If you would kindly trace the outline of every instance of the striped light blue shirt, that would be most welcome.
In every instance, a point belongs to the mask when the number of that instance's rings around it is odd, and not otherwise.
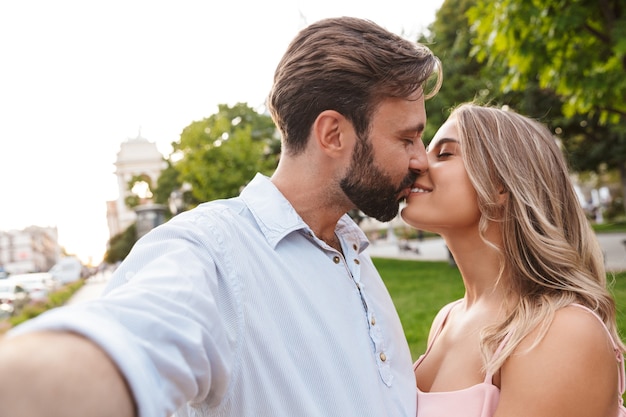
[[[353,417],[415,416],[415,385],[410,354],[393,302],[367,254],[362,252],[369,245],[361,230],[345,215],[335,228],[342,245],[343,255],[318,239],[268,178],[258,174],[237,198],[207,203],[175,217],[142,238],[113,276],[103,296],[95,301],[53,310],[14,329],[13,334],[35,329],[67,329],[82,333],[103,347],[113,358],[129,382],[141,417],[168,416],[176,411],[178,416],[280,416]]]

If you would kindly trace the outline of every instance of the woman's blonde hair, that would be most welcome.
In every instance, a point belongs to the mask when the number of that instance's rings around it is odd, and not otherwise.
[[[579,201],[570,178],[567,164],[555,138],[543,124],[508,110],[466,103],[456,108],[449,117],[456,119],[464,162],[470,179],[477,193],[481,217],[479,228],[484,240],[488,223],[499,222],[502,232],[500,250],[502,257],[501,278],[497,281],[511,292],[514,305],[505,306],[508,316],[500,323],[486,329],[481,338],[486,369],[495,373],[524,337],[536,328],[540,329],[537,344],[546,333],[556,310],[572,303],[579,303],[592,309],[601,317],[616,341],[624,348],[618,336],[615,319],[615,302],[607,288],[603,254]],[[509,340],[500,355],[494,357],[493,353],[508,332]],[[501,197],[502,192],[507,194],[504,204]]]

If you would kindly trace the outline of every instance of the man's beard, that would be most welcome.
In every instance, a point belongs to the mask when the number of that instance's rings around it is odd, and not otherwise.
[[[388,175],[375,166],[372,146],[368,138],[364,140],[359,138],[355,147],[351,163],[347,173],[340,181],[340,186],[347,197],[365,214],[382,222],[387,222],[393,219],[398,213],[400,200],[398,196],[402,190],[412,185],[417,177],[416,173],[410,171],[398,187]]]

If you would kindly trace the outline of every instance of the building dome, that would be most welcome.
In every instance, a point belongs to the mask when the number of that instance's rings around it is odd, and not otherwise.
[[[120,149],[117,154],[115,165],[140,164],[147,163],[151,164],[157,161],[162,161],[163,157],[161,153],[159,152],[155,143],[151,142],[144,138],[139,134],[136,138],[129,139],[121,144]]]

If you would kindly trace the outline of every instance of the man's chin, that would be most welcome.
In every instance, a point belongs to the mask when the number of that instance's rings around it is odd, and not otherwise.
[[[379,217],[375,219],[381,222],[386,223],[391,221],[397,216],[395,215],[391,216]]]
[[[397,209],[393,212],[390,211],[385,213],[381,213],[376,215],[372,215],[369,217],[372,217],[377,220],[384,223],[388,222],[392,220],[397,216],[398,212],[398,208],[395,208]]]

